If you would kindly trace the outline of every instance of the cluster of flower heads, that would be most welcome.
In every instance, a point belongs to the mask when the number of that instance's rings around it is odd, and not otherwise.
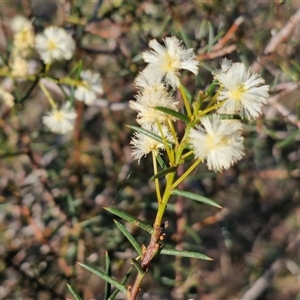
[[[8,63],[10,70],[10,76],[17,78],[25,78],[28,74],[28,67],[27,58],[31,51],[34,46],[35,38],[33,27],[31,22],[26,18],[22,16],[17,16],[12,19],[10,26],[13,34],[10,57]],[[6,91],[1,89],[0,102],[4,103],[7,107],[14,107],[14,97],[10,93]],[[2,59],[1,62],[2,65]]]
[[[29,74],[27,60],[34,50],[36,50],[44,64],[49,66],[56,61],[69,60],[73,57],[76,47],[75,41],[72,37],[65,29],[54,26],[47,27],[42,33],[35,35],[32,22],[26,18],[18,15],[12,19],[10,26],[13,33],[12,50],[9,63],[11,77],[20,78],[26,78]],[[97,73],[93,73],[89,70],[82,70],[79,75],[80,80],[76,81],[74,95],[77,100],[83,102],[87,105],[91,105],[97,100],[97,94],[102,94],[103,92],[101,75]],[[50,101],[53,109],[42,119],[44,124],[53,132],[63,134],[73,130],[76,117],[76,111],[67,103],[58,109],[54,102]],[[0,96],[5,104],[7,98]],[[9,101],[9,106],[12,106],[13,101]]]
[[[138,76],[134,82],[135,86],[140,89],[136,96],[136,101],[130,101],[129,106],[133,109],[137,111],[137,122],[145,129],[154,133],[159,136],[163,135],[167,141],[174,142],[175,137],[171,135],[168,125],[168,121],[175,121],[175,118],[170,115],[155,109],[156,105],[178,111],[179,107],[179,102],[175,100],[169,91],[169,87],[176,89],[180,84],[179,78],[181,69],[185,69],[197,74],[198,70],[198,63],[195,58],[195,55],[192,49],[186,49],[176,37],[168,37],[164,39],[165,48],[155,40],[149,41],[149,46],[152,50],[143,53],[143,59],[149,64]],[[152,152],[156,155],[159,154],[159,149],[164,150],[164,144],[140,133],[135,133],[131,142],[132,146],[132,156],[140,162],[142,157]],[[160,124],[160,130],[157,124]]]
[[[64,134],[69,132],[74,129],[74,125],[77,115],[73,107],[71,107],[70,102],[68,102],[60,108],[54,107],[47,115],[43,117],[43,122],[52,132],[60,134]],[[74,95],[77,100],[83,102],[87,105],[91,105],[95,102],[97,98],[97,94],[103,94],[102,81],[100,75],[96,73],[93,73],[89,70],[83,70],[80,74],[81,81],[79,85],[75,90]]]
[[[243,63],[234,63],[224,58],[221,62],[221,68],[213,73],[215,81],[220,85],[216,95],[216,99],[218,106],[215,113],[202,116],[195,127],[190,129],[188,133],[188,142],[196,158],[206,162],[209,170],[220,171],[228,168],[243,157],[244,149],[242,131],[243,127],[241,121],[223,119],[224,114],[229,115],[239,115],[243,119],[255,119],[261,114],[262,106],[267,103],[269,86],[264,84],[264,80],[257,74],[251,74]],[[176,37],[169,37],[164,39],[165,48],[155,40],[150,41],[149,46],[152,50],[143,53],[143,57],[148,66],[139,74],[133,83],[141,90],[137,93],[135,101],[130,101],[130,108],[137,110],[137,122],[145,129],[159,135],[163,135],[167,141],[174,142],[177,137],[170,134],[168,123],[177,119],[154,108],[159,106],[178,111],[179,104],[170,93],[170,88],[176,89],[180,86],[179,71],[184,68],[197,75],[198,69],[198,63],[192,49],[186,49]],[[163,144],[141,133],[135,132],[132,141],[132,156],[140,162],[141,158],[152,152],[157,155],[165,148]]]
[[[240,63],[234,63],[224,58],[221,62],[221,69],[214,72],[214,79],[219,83],[220,87],[217,93],[217,100],[221,105],[214,114],[202,117],[198,126],[190,131],[189,135],[190,143],[194,151],[195,157],[207,162],[208,168],[215,171],[220,171],[228,168],[243,157],[244,153],[244,149],[242,132],[243,126],[239,120],[234,120],[222,119],[222,115],[238,115],[243,119],[251,120],[256,118],[261,114],[263,105],[267,103],[269,94],[269,85],[263,85],[264,79],[257,74],[251,74],[244,64]]]

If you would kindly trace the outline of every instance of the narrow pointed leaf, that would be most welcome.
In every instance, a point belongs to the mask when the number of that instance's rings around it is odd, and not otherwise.
[[[147,129],[133,125],[127,125],[127,127],[145,135],[159,142],[160,143],[164,144],[163,139],[158,135],[152,132],[147,130]],[[168,142],[169,147],[171,147],[174,145],[170,142]]]
[[[211,52],[212,46],[213,48],[214,40],[214,28],[213,26],[209,21],[208,26],[208,52]]]
[[[156,106],[157,107],[153,107],[157,110],[161,111],[165,113],[173,116],[178,119],[179,119],[184,122],[187,123],[191,120],[185,115],[177,111],[170,109],[166,107]]]
[[[67,286],[72,295],[74,296],[75,300],[82,300],[82,299],[76,291],[71,285],[67,284]]]
[[[76,214],[76,208],[74,204],[74,198],[73,200],[72,196],[68,195],[67,200],[68,208],[71,216],[73,217],[74,221],[78,222],[77,221]]]
[[[187,225],[185,225],[184,228],[184,230],[188,236],[189,236],[194,240],[196,244],[200,244],[201,243],[201,239],[197,231],[193,230],[193,228]]]
[[[131,268],[130,268],[125,275],[122,280],[121,282],[124,286],[126,284],[131,274]],[[120,291],[117,289],[114,290],[114,291],[108,299],[109,300],[114,300]]]
[[[101,221],[102,217],[103,216],[94,216],[79,223],[83,229],[84,228],[87,227],[95,223],[99,223]]]
[[[207,31],[208,23],[207,25],[208,21],[205,19],[204,18],[201,22],[198,35],[201,40],[202,38],[206,37],[207,33],[208,29]]]
[[[135,249],[139,255],[142,255],[142,250],[140,246],[131,234],[122,224],[115,220],[114,221],[116,225],[125,236]]]
[[[191,48],[192,46],[190,41],[186,32],[182,26],[179,27],[181,28],[179,28],[182,39],[184,43],[187,48]]]
[[[166,255],[177,256],[192,258],[194,258],[204,260],[212,260],[212,259],[204,254],[196,252],[186,251],[171,249],[162,249],[160,252],[160,254]]]
[[[184,157],[184,162],[190,161],[191,160],[195,158],[195,156],[193,152],[188,155],[189,156]],[[184,148],[190,150],[192,149],[188,148],[190,146]]]
[[[182,84],[181,85],[181,86],[186,96],[189,103],[192,104],[193,100],[193,98],[188,89]]]
[[[276,143],[275,146],[275,147],[279,148],[283,148],[287,146],[288,146],[295,141],[296,137],[300,132],[300,130],[298,130],[288,136],[287,138],[281,141]]]
[[[175,171],[177,167],[172,167],[168,168],[159,172],[151,177],[150,180],[150,181],[154,181],[155,179],[163,177],[170,173]]]
[[[104,209],[115,215],[116,215],[129,222],[146,231],[151,234],[152,234],[153,230],[152,226],[149,225],[143,221],[130,215],[123,211],[119,210],[120,209],[109,207],[111,208],[105,207],[104,208]]]
[[[143,273],[145,272],[142,267],[135,259],[131,259],[131,263],[135,266],[138,272],[142,274]]]
[[[209,87],[207,88],[205,92],[208,97],[211,96],[215,93],[215,90],[218,85],[217,81],[213,81]]]
[[[128,292],[127,291],[127,290],[126,286],[125,286],[103,272],[99,270],[93,268],[85,264],[79,263],[78,261],[78,264],[87,270],[91,272],[102,279],[108,282],[114,286],[119,290],[124,293]]]
[[[111,263],[110,258],[107,251],[106,250],[105,257],[105,262],[106,266],[105,270],[107,275],[111,277],[112,273],[111,272]],[[111,285],[110,283],[106,281],[105,289],[105,293],[104,298],[106,300],[108,299],[111,293]]]
[[[82,61],[79,62],[79,63],[74,66],[71,70],[68,75],[68,77],[71,77],[76,71],[76,79],[79,79],[79,76],[82,70]]]
[[[73,108],[73,104],[74,100],[73,102],[74,99],[73,94],[72,95],[74,88],[73,86],[70,87],[72,91],[72,92],[71,94],[67,93],[64,87],[59,84],[56,86],[58,86],[65,98],[70,100],[70,101]]]
[[[157,160],[159,164],[162,169],[166,169],[167,167],[167,166],[164,161],[160,155],[158,155],[156,156],[156,160]]]
[[[181,196],[190,199],[207,204],[218,208],[223,208],[219,205],[214,201],[208,198],[201,195],[200,195],[185,191],[174,189],[171,194],[174,195]]]

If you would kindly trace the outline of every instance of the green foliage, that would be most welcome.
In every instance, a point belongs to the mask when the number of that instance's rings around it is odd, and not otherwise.
[[[91,267],[85,264],[79,263],[78,261],[78,264],[84,268],[97,276],[102,279],[106,281],[112,285],[120,291],[126,294],[127,290],[126,286],[125,286],[114,279],[109,275],[101,271]]]
[[[82,300],[82,299],[73,287],[68,284],[67,285],[67,286],[72,295],[75,299],[76,300]]]
[[[115,220],[116,221],[114,221],[117,226],[126,237],[132,245],[139,255],[142,255],[142,250],[138,243],[125,227],[122,224]]]
[[[170,109],[165,107],[156,106],[155,109],[161,111],[174,117],[186,123],[188,123],[190,121],[188,117],[185,115],[181,113]]]
[[[132,216],[125,212],[116,208],[112,207],[106,207],[105,209],[111,213],[118,216],[127,221],[144,230],[151,234],[152,234],[153,230],[153,228],[149,225],[143,221],[133,216]]]
[[[205,255],[197,252],[186,251],[182,251],[174,249],[163,249],[159,252],[162,254],[166,255],[177,256],[191,258],[199,259],[204,260],[212,260],[212,259]]]
[[[141,133],[163,144],[164,142],[162,138],[158,135],[144,128],[133,125],[127,125],[127,127],[131,129],[137,131],[135,132]],[[168,143],[168,144],[171,148],[172,144],[172,143]]]
[[[214,201],[208,198],[201,195],[185,191],[175,189],[170,193],[175,196],[179,196],[190,199],[210,205],[219,208],[223,208]]]

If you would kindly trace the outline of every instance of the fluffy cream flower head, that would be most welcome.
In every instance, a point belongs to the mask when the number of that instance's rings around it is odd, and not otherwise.
[[[75,43],[73,39],[63,28],[59,28],[54,26],[49,26],[51,27],[46,28],[42,34],[37,34],[35,46],[45,64],[49,64],[56,60],[68,60],[72,58],[75,47]]]
[[[12,95],[1,88],[0,89],[0,103],[2,102],[7,106],[10,108],[14,106],[14,97]]]
[[[140,160],[143,156],[147,156],[150,152],[153,152],[156,157],[160,152],[160,151],[165,149],[165,148],[164,144],[142,133],[138,132],[134,132],[134,135],[130,143],[132,146],[131,156],[132,155],[140,164]],[[147,124],[146,123],[143,127],[143,128],[154,133],[155,134],[159,136],[161,136],[160,131],[156,123],[151,125]],[[169,130],[165,125],[161,125],[162,132],[167,141],[174,142],[174,139]]]
[[[26,30],[32,27],[32,23],[27,18],[22,15],[17,15],[13,17],[10,23],[10,27],[13,32],[16,33],[17,33],[25,29]]]
[[[101,74],[94,73],[94,74],[89,70],[84,70],[86,71],[81,71],[80,76],[82,80],[81,84],[79,85],[75,91],[75,98],[79,101],[83,101],[86,105],[90,105],[94,103],[97,98],[97,94],[101,94],[103,93],[102,82],[100,75]]]
[[[70,103],[68,102],[60,109],[55,108],[45,116],[42,119],[43,123],[51,130],[49,131],[60,134],[64,134],[73,130],[74,126],[75,118],[76,120],[77,115],[74,109],[70,107]]]
[[[206,116],[201,119],[201,125],[196,126],[196,129],[191,129],[189,136],[190,141],[195,157],[207,161],[208,169],[216,171],[220,171],[224,169],[228,169],[231,165],[242,158],[244,154],[243,138],[241,134],[242,124],[239,122],[229,122],[221,120],[218,115],[215,114],[210,116]]]
[[[180,85],[179,74],[179,70],[184,69],[188,70],[197,75],[198,69],[198,62],[192,49],[187,49],[181,45],[181,41],[174,37],[168,37],[163,40],[166,48],[161,45],[154,39],[149,42],[149,47],[154,50],[143,52],[143,59],[150,64],[146,67],[152,75],[154,79],[155,78],[161,81],[163,80],[168,85],[169,85],[175,89]]]
[[[264,83],[264,79],[257,74],[251,74],[250,72],[243,63],[232,63],[226,59],[223,59],[221,63],[221,70],[215,72],[214,77],[219,83],[222,89],[217,97],[218,101],[223,101],[223,104],[219,112],[231,114],[238,114],[243,118],[252,119],[256,118],[261,114],[262,106],[268,102],[269,90],[269,85],[261,85]]]
[[[144,71],[136,78],[135,83],[136,86],[142,88],[142,91],[136,95],[136,101],[130,101],[129,104],[130,107],[138,112],[137,118],[137,122],[141,125],[149,124],[151,125],[157,121],[160,123],[165,123],[169,119],[173,121],[176,119],[170,115],[160,111],[153,107],[159,106],[171,109],[177,111],[179,102],[174,100],[174,99],[168,92],[165,87],[163,83],[157,82],[153,82],[148,73]]]
[[[13,39],[14,51],[14,55],[20,55],[24,57],[27,53],[26,49],[33,47],[34,47],[35,37],[33,27],[31,22],[25,17],[20,15],[16,15],[12,20],[10,26],[12,30],[14,33]]]
[[[27,61],[22,58],[18,56],[14,57],[12,62],[11,65],[12,72],[12,76],[22,78],[22,77],[26,77],[28,74],[28,66]]]

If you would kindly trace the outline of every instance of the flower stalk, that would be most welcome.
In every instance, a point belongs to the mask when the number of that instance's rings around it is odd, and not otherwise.
[[[141,90],[136,97],[136,101],[130,101],[130,107],[137,111],[137,121],[143,129],[141,132],[135,132],[131,142],[132,148],[132,156],[140,162],[142,157],[152,153],[153,166],[155,175],[159,173],[157,159],[162,151],[166,151],[165,162],[160,166],[167,166],[161,171],[166,171],[164,192],[162,194],[159,176],[154,178],[158,206],[150,240],[147,246],[143,246],[137,276],[132,287],[129,288],[128,299],[135,300],[141,286],[143,278],[153,259],[163,248],[162,242],[164,238],[166,225],[163,220],[168,202],[175,188],[177,195],[182,194],[195,199],[200,199],[208,204],[212,201],[188,192],[184,192],[176,189],[202,163],[206,163],[209,169],[218,172],[228,168],[243,157],[244,153],[242,130],[242,123],[238,120],[223,120],[221,117],[223,113],[232,114],[239,114],[250,119],[256,117],[261,111],[262,104],[266,103],[268,94],[268,86],[262,85],[263,79],[256,74],[251,75],[244,65],[240,63],[233,64],[226,59],[221,62],[221,69],[213,73],[215,81],[212,85],[215,89],[219,85],[214,95],[211,88],[207,94],[203,92],[199,93],[198,100],[194,100],[181,83],[179,77],[179,69],[186,69],[196,74],[198,70],[198,64],[191,49],[186,49],[182,46],[180,41],[173,37],[164,39],[166,49],[155,40],[150,41],[149,45],[152,50],[144,53],[143,58],[149,64],[135,80],[135,85]],[[169,90],[177,88],[181,94],[185,117],[178,113],[178,103],[172,102],[172,97]],[[186,158],[192,156],[195,160],[179,177],[177,173],[177,167],[185,162]],[[177,134],[174,123],[184,121],[184,133]],[[212,99],[205,105],[204,99]],[[160,138],[153,138],[153,133]],[[160,162],[165,158],[159,157]],[[179,116],[179,120],[173,116]],[[178,136],[182,136],[179,140]]]

